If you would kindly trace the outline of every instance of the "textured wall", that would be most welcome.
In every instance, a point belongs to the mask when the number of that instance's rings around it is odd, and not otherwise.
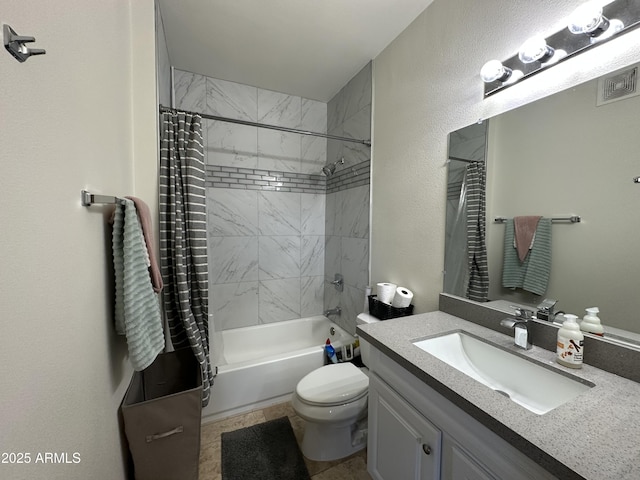
[[[505,59],[512,55],[527,38],[535,34],[549,34],[563,28],[564,19],[582,0],[573,0],[528,2],[523,0],[513,1],[436,0],[395,40],[374,60],[372,194],[371,257],[371,282],[388,281],[405,285],[414,291],[416,312],[436,310],[442,286],[445,228],[447,134],[462,127],[600,75],[605,72],[639,60],[640,31],[632,32],[554,67],[485,100],[479,70],[491,58]]]
[[[112,266],[107,208],[99,206],[87,208],[80,205],[80,190],[84,188],[108,195],[140,194],[134,184],[134,158],[140,153],[139,164],[155,166],[157,147],[142,132],[143,146],[134,135],[133,117],[154,132],[155,117],[153,1],[67,1],[63,5],[42,0],[3,3],[2,22],[11,24],[19,34],[36,36],[36,47],[47,49],[47,53],[20,64],[4,51],[0,55],[4,89],[0,97],[0,162],[3,167],[2,205],[0,239],[2,254],[0,281],[3,347],[0,351],[0,452],[30,452],[31,464],[0,464],[2,479],[125,478],[117,411],[131,375],[125,339],[114,334],[112,311]],[[38,454],[57,453],[64,464],[36,463]],[[147,82],[142,97],[132,75]],[[156,198],[145,198],[153,209],[157,206]],[[145,103],[147,92],[153,99],[150,105]],[[73,463],[77,451],[80,463]]]

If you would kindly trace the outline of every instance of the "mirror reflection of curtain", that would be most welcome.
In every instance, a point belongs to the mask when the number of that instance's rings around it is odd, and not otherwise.
[[[472,162],[467,165],[467,173],[466,178],[467,182],[467,252],[469,275],[467,298],[471,300],[482,302],[487,301],[489,285],[488,265],[486,243],[486,200],[485,196],[486,186],[486,172],[484,162]]]
[[[486,156],[488,121],[485,120],[453,132],[449,135],[448,170],[448,182],[446,227],[444,292],[458,296],[481,301],[486,301],[488,294],[488,273],[485,240],[485,224]],[[470,281],[473,285],[470,292]]]
[[[467,259],[467,244],[466,237],[467,233],[466,204],[467,197],[466,178],[466,163],[460,161],[452,160],[448,166],[447,211],[446,220],[445,265],[444,292],[466,298],[469,277]]]
[[[483,162],[450,160],[449,164],[448,177],[447,212],[444,291],[459,296],[482,302],[487,301],[489,281],[486,246],[485,209],[486,170]]]
[[[208,279],[205,172],[201,117],[189,114],[168,112],[161,114],[160,194],[160,240],[161,268],[165,287],[163,294],[165,315],[170,329],[174,349],[191,348],[200,365],[202,376],[203,395],[202,404],[204,408],[208,403],[213,377],[209,354],[208,309]]]

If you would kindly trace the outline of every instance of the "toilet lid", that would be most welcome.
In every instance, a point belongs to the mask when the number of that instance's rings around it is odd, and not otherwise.
[[[325,366],[315,370],[304,377],[297,385],[296,392],[299,398],[307,403],[321,405],[340,405],[358,399],[367,393],[369,378],[351,363],[340,363]]]

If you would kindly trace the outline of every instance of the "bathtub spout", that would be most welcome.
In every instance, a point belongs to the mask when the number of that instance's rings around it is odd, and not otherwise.
[[[341,314],[341,307],[338,306],[333,309],[326,310],[324,313],[325,316],[336,315],[340,316]]]

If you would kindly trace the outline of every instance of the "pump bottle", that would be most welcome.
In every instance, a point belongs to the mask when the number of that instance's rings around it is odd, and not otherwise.
[[[581,368],[583,360],[584,340],[584,336],[580,329],[580,327],[576,321],[578,317],[572,314],[565,314],[565,320],[562,326],[558,331],[557,340],[557,362],[569,368]]]
[[[600,312],[599,311],[598,307],[591,307],[586,309],[587,314],[583,318],[582,322],[580,323],[580,327],[583,332],[587,332],[592,333],[596,335],[603,336],[604,332],[604,328],[601,324],[600,318],[596,315]]]

